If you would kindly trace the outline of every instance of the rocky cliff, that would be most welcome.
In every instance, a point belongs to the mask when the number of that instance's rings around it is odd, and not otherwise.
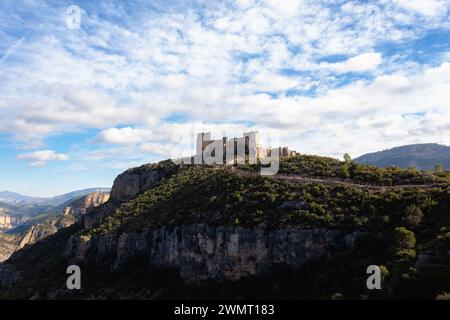
[[[59,229],[71,226],[91,209],[103,204],[109,200],[109,194],[102,192],[94,192],[72,202],[69,207],[67,207],[63,210],[63,214],[39,224],[33,226],[24,234],[19,243],[17,249],[21,249],[27,245],[30,245],[51,235],[56,233]]]
[[[16,248],[18,241],[18,237],[13,235],[6,234],[0,231],[0,262],[2,262],[8,259],[14,251]]]
[[[150,189],[169,176],[177,171],[178,167],[174,165],[170,165],[170,160],[169,160],[156,164],[149,164],[139,167],[130,169],[121,174],[115,179],[111,192],[111,200],[115,202],[123,202],[131,199],[143,192]]]
[[[0,229],[8,229],[12,228],[11,218],[8,214],[0,213]]]
[[[238,227],[226,226],[214,227],[201,224],[195,224],[176,227],[171,230],[164,227],[158,229],[139,232],[89,237],[77,236],[71,238],[66,248],[65,255],[75,263],[87,258],[98,260],[112,257],[115,261],[116,268],[127,262],[134,256],[143,256],[155,265],[179,269],[181,276],[188,282],[197,283],[205,279],[224,280],[237,280],[243,277],[262,273],[274,265],[281,264],[299,268],[309,259],[331,256],[333,252],[347,249],[352,247],[355,241],[362,233],[356,231],[348,233],[334,230],[286,228],[268,231],[264,224],[253,229]]]
[[[64,209],[63,215],[68,215],[70,214],[78,218],[79,218],[87,213],[89,209],[100,206],[108,201],[110,197],[109,193],[101,192],[93,192],[79,199],[72,202],[69,206]]]
[[[121,174],[115,179],[110,196],[110,201],[106,205],[102,206],[91,213],[83,216],[82,222],[85,229],[89,229],[107,215],[114,211],[119,204],[132,199],[146,191],[154,187],[159,183],[173,174],[179,169],[169,160],[156,164],[149,164],[139,167],[130,169]]]
[[[66,214],[57,217],[46,221],[40,224],[34,225],[25,233],[19,242],[16,250],[21,249],[26,246],[36,243],[36,242],[46,238],[51,235],[55,234],[59,229],[67,227],[75,223],[76,219],[73,215],[67,214],[67,211]]]

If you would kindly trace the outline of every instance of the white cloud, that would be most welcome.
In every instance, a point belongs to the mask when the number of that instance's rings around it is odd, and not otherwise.
[[[127,127],[123,128],[111,128],[103,131],[97,136],[96,141],[100,142],[116,144],[135,144],[150,140],[152,137],[152,131],[150,130],[133,128],[131,127]]]
[[[44,166],[47,162],[52,161],[65,161],[69,160],[69,157],[65,154],[59,154],[52,150],[42,150],[38,151],[35,151],[30,153],[22,154],[18,155],[17,158],[21,160],[25,160],[29,161],[30,166],[37,167]]]
[[[324,154],[336,154],[343,150],[355,153],[384,146],[394,141],[399,144],[423,139],[444,141],[449,134],[445,117],[449,118],[448,75],[450,71],[447,63],[434,67],[391,59],[375,51],[386,42],[397,44],[412,41],[430,30],[445,26],[437,9],[444,3],[446,13],[448,1],[432,1],[429,12],[419,4],[400,1],[360,2],[356,1],[330,6],[330,1],[290,1],[282,6],[275,1],[245,1],[235,3],[204,5],[201,9],[175,10],[169,1],[164,15],[142,8],[143,19],[128,15],[120,5],[106,12],[120,15],[121,24],[100,18],[93,10],[86,10],[82,22],[86,27],[75,32],[64,27],[62,12],[54,8],[42,9],[40,23],[27,22],[37,31],[34,37],[26,37],[0,65],[0,131],[14,135],[15,140],[28,146],[44,146],[47,136],[93,129],[101,130],[94,141],[126,147],[136,145],[132,152],[139,154],[154,151],[159,154],[167,153],[168,140],[175,130],[186,130],[190,124],[202,123],[212,130],[234,130],[238,133],[248,127],[264,129],[277,128],[285,130],[286,143],[299,144],[299,149]],[[367,80],[352,79],[344,86],[338,82],[345,72],[357,72]],[[331,55],[348,56],[346,61],[334,63],[318,63]],[[90,153],[92,161],[101,161],[110,150]],[[1,16],[9,25],[15,21],[9,12]],[[169,120],[173,114],[178,115],[185,124],[173,123]],[[430,131],[431,119],[440,119],[440,126]],[[402,116],[417,112],[425,115],[421,119]],[[357,137],[365,140],[364,144],[347,145]],[[124,158],[123,148],[114,157]],[[401,133],[395,134],[394,127],[402,127]],[[295,96],[291,91],[308,91]]]
[[[446,0],[429,0],[423,1],[425,0],[394,0],[395,3],[402,7],[406,9],[415,11],[421,14],[429,16],[444,14],[447,12],[447,7],[450,1]]]
[[[372,71],[376,69],[382,62],[382,55],[379,53],[365,53],[355,56],[343,62],[333,63],[320,63],[320,67],[333,70],[339,73],[354,72],[361,72]]]

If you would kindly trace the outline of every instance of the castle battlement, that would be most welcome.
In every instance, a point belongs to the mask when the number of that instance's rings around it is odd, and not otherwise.
[[[223,137],[220,139],[212,139],[210,132],[197,133],[196,146],[196,154],[188,161],[192,164],[226,164],[230,165],[237,164],[255,164],[273,155],[273,148],[269,147],[265,147],[261,145],[258,131],[252,131],[243,133],[242,137],[232,137],[234,138]],[[279,147],[277,151],[279,156],[284,157],[295,156],[298,152],[290,150],[288,147]]]

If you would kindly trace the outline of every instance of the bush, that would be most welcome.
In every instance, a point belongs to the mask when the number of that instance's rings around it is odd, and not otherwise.
[[[413,232],[403,227],[397,227],[394,232],[394,239],[393,252],[396,257],[402,260],[407,260],[416,256],[415,248],[416,240],[415,236]]]
[[[415,227],[419,226],[422,222],[423,217],[423,213],[421,209],[415,205],[408,205],[405,211],[405,217],[406,221],[410,227]]]

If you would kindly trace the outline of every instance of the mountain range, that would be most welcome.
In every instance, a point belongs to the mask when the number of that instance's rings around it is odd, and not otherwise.
[[[15,250],[19,250],[56,233],[59,229],[67,227],[73,224],[83,216],[90,209],[106,202],[109,198],[109,193],[99,192],[94,192],[71,201],[66,202],[62,205],[58,206],[53,210],[54,215],[42,214],[37,217],[34,217],[21,224],[16,228],[9,230],[5,233],[0,230],[0,263],[8,258]],[[1,221],[1,212],[0,219]]]
[[[7,191],[0,191],[0,201],[8,204],[19,205],[40,205],[42,206],[47,205],[56,206],[68,201],[72,199],[82,197],[90,193],[95,192],[109,192],[111,188],[89,188],[85,189],[79,190],[56,196],[47,198],[43,197],[33,197],[20,194],[15,192]]]
[[[433,170],[437,164],[441,164],[445,170],[450,170],[450,147],[443,145],[435,144],[429,143],[431,144],[415,144],[397,147],[390,149],[363,155],[353,160],[359,163],[368,164],[384,168],[394,166],[400,167],[405,169],[409,167],[425,170]]]
[[[9,225],[7,233],[13,233],[22,232],[29,228],[31,225],[42,222],[51,217],[60,214],[64,208],[69,206],[70,203],[89,194],[99,192],[104,192],[109,193],[111,189],[109,188],[88,188],[67,193],[62,195],[58,195],[50,198],[32,197],[9,191],[4,191],[0,192],[0,212],[3,217],[9,217],[12,227]],[[0,224],[0,229],[5,229],[5,225]]]

